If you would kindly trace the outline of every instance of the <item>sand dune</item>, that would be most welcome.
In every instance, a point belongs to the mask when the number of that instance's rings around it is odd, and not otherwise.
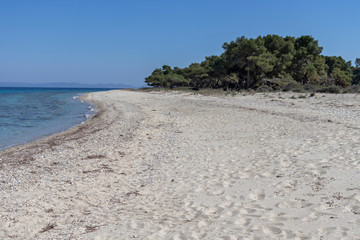
[[[99,115],[83,125],[66,132],[34,143],[13,148],[0,153],[0,239],[360,239],[360,95],[340,95],[318,94],[313,97],[298,98],[299,94],[281,93],[213,97],[179,93],[146,93],[123,91],[89,93],[85,99],[98,105]]]

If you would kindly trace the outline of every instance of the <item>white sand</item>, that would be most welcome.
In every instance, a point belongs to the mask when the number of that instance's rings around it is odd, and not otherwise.
[[[119,91],[92,93],[86,98],[102,109],[99,115],[82,126],[38,142],[10,149],[0,154],[0,239],[360,239],[360,95],[318,95],[303,99],[292,99],[293,93],[259,94],[243,96],[212,97],[175,93],[146,93]]]

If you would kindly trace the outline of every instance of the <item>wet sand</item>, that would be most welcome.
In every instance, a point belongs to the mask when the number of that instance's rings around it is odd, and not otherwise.
[[[86,95],[86,100],[96,104],[99,114],[84,124],[63,133],[32,143],[12,148],[0,153],[0,239],[350,239],[360,239],[360,96],[351,94],[343,95],[317,94],[313,97],[299,98],[302,94],[292,93],[250,94],[222,97],[214,97],[172,92],[148,93],[125,91],[94,92]]]

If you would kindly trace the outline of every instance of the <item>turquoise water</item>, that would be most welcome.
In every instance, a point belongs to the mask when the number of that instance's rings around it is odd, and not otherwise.
[[[75,89],[43,88],[0,88],[0,151],[13,146],[29,142],[40,138],[46,136],[66,130],[85,121],[90,115],[94,114],[91,104],[82,102],[78,98],[80,95],[88,92],[110,90],[108,89]]]

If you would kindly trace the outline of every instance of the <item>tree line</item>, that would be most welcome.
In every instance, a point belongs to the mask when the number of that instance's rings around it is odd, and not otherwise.
[[[323,86],[337,86],[345,88],[351,85],[358,85],[360,82],[360,58],[356,59],[355,66],[352,66],[351,61],[346,61],[342,57],[328,56],[321,55],[323,49],[313,37],[307,35],[296,38],[294,37],[283,37],[276,35],[268,35],[255,38],[238,37],[235,41],[223,43],[224,52],[219,56],[215,55],[207,57],[200,63],[193,63],[184,68],[172,67],[165,65],[154,70],[151,75],[145,78],[145,82],[150,86],[171,88],[178,87],[191,87],[196,89],[205,88],[222,88],[228,90],[255,89],[264,86],[275,88],[282,88],[286,85],[302,86],[306,85]]]

